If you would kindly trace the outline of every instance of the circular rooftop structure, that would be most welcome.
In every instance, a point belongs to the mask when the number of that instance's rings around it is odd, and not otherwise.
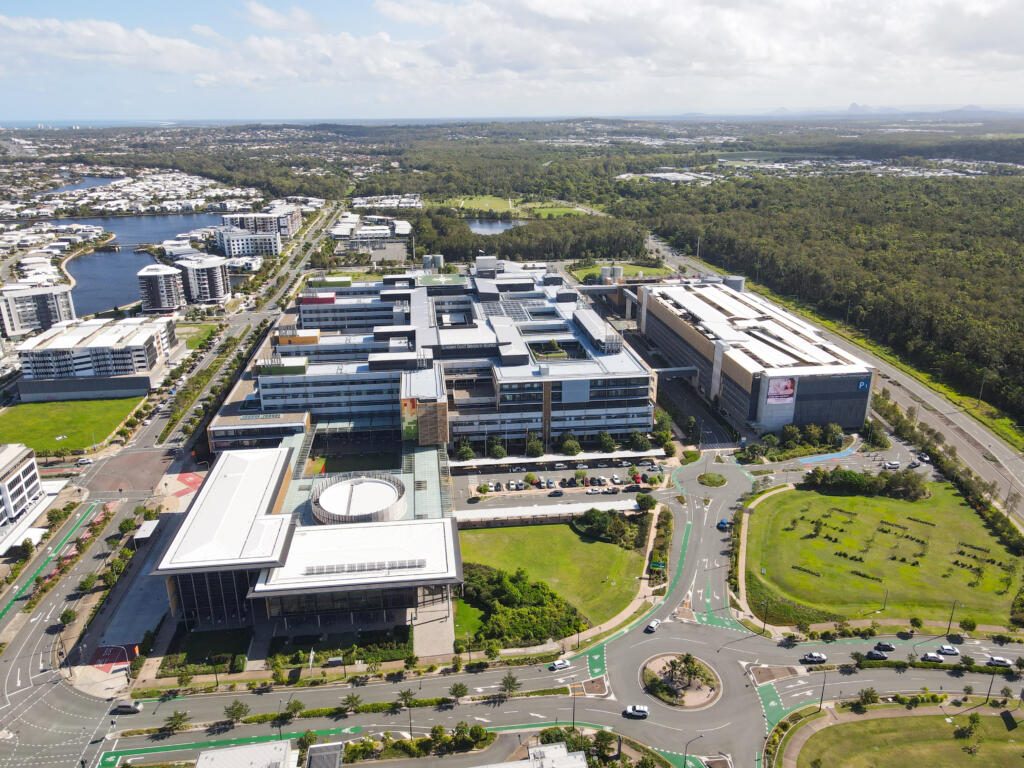
[[[335,475],[317,480],[313,486],[311,500],[313,515],[317,521],[323,524],[363,523],[393,520],[403,516],[406,508],[405,487],[399,478],[387,473],[356,472]]]

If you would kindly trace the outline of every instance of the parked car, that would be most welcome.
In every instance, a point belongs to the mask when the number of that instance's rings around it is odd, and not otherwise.
[[[555,470],[563,470],[567,468],[567,465],[563,463],[557,463],[553,466]]]
[[[924,463],[928,463],[931,461],[930,456],[926,453],[922,452],[917,455],[918,460]]]
[[[576,469],[582,469],[584,470],[589,469],[589,465],[584,463],[582,463],[576,465]]]
[[[596,487],[589,487],[586,492],[587,495],[596,495],[601,493],[600,489]]]
[[[558,659],[549,665],[549,671],[558,671],[569,668],[571,665],[570,661],[566,659]]]
[[[496,492],[500,492],[503,490],[503,486],[501,482],[502,481],[495,481],[493,485],[494,491]]]
[[[887,652],[893,652],[896,650],[895,645],[889,642],[884,641],[880,641],[874,646],[876,650]]]
[[[960,654],[959,650],[955,647],[948,644],[943,644],[938,649],[938,653],[942,655],[951,656],[959,656]]]
[[[555,483],[553,479],[549,477],[546,481],[546,488],[551,489],[555,487]]]
[[[920,462],[915,460],[916,461],[911,461],[908,465],[909,470],[910,469],[915,469],[920,467],[921,463]]]
[[[613,485],[619,485],[623,482],[621,478],[616,474],[613,474],[610,479]]]
[[[639,492],[642,490],[641,486],[637,484],[632,484],[627,486],[622,489],[626,492],[633,492],[631,493]]]
[[[879,650],[874,649],[867,651],[866,658],[870,660],[888,660],[888,655],[884,652]]]
[[[943,657],[936,653],[928,652],[919,657],[922,662],[937,663],[941,663],[944,661]]]
[[[645,705],[629,705],[624,709],[623,714],[624,717],[639,719],[646,719],[649,715],[649,707]]]
[[[902,464],[898,461],[886,461],[884,464],[884,468],[887,470],[899,470]]]
[[[732,522],[724,517],[723,519],[719,520],[716,526],[717,530],[722,531],[728,531],[732,526]]]
[[[659,627],[662,622],[657,619],[653,619],[645,628],[645,632],[652,633],[656,631]]]
[[[810,652],[801,657],[801,663],[806,664],[822,664],[827,662],[828,658],[826,654],[818,652]]]

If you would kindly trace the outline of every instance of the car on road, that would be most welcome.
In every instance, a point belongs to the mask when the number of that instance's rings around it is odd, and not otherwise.
[[[548,666],[549,671],[557,671],[569,668],[571,664],[569,660],[565,659],[558,659]]]
[[[908,465],[909,470],[910,469],[915,469],[920,467],[921,463],[920,462],[915,460],[916,461],[911,461]]]
[[[90,458],[84,457],[80,458],[76,461],[76,465],[81,466],[91,465],[94,463],[94,459]]]
[[[874,646],[875,650],[886,652],[893,652],[896,650],[895,645],[889,642],[881,641]]]
[[[560,497],[564,496],[564,491],[558,489],[549,491],[547,495],[550,497]]]
[[[991,656],[986,663],[989,666],[1005,667],[1007,668],[1012,666],[1010,660],[1004,657],[996,656]]]
[[[600,489],[596,487],[588,487],[586,493],[588,495],[596,495],[601,493]]]
[[[613,495],[619,493],[619,488],[615,487],[609,487],[602,490],[602,494],[607,495]]]
[[[144,706],[143,702],[136,700],[126,700],[117,700],[111,712],[113,714],[138,714],[143,710]]]
[[[662,622],[657,619],[652,619],[645,628],[645,632],[652,633],[656,631],[659,627]]]
[[[943,655],[952,656],[959,656],[960,654],[959,650],[955,647],[951,645],[944,644],[937,649],[939,654]]]
[[[936,653],[928,652],[919,657],[922,662],[937,663],[941,663],[944,661],[943,657]]]
[[[868,651],[865,657],[870,660],[878,660],[883,661],[888,659],[888,655],[884,652],[876,649],[872,649]]]
[[[722,531],[728,531],[732,526],[732,522],[725,518],[720,519],[716,525],[717,530]]]
[[[623,711],[623,716],[628,718],[645,719],[649,717],[649,707],[645,705],[628,705]]]
[[[806,664],[822,664],[827,662],[828,658],[826,654],[819,652],[810,652],[801,657],[801,663]]]

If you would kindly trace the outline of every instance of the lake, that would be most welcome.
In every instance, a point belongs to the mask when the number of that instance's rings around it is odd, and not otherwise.
[[[113,181],[113,178],[105,177],[83,176],[81,180],[75,183],[48,190],[41,194],[49,195],[92,188],[106,185]]]
[[[154,261],[148,254],[132,252],[141,244],[154,244],[191,230],[221,223],[221,213],[137,216],[95,217],[53,220],[57,223],[73,221],[80,223],[100,226],[117,236],[113,243],[123,246],[119,252],[96,252],[78,257],[67,262],[66,268],[76,281],[72,294],[76,312],[79,316],[107,310],[137,301],[139,297],[137,271]]]
[[[504,220],[490,219],[470,218],[465,220],[471,231],[477,234],[486,236],[499,234],[528,222],[521,220]]]

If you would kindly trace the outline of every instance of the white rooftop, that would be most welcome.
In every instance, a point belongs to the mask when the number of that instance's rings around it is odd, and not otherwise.
[[[369,581],[376,587],[414,585],[424,583],[456,583],[462,580],[456,528],[453,518],[428,519],[386,522],[304,526],[296,529],[290,545],[286,563],[281,567],[264,569],[252,591],[253,597],[296,592],[304,593],[364,588]]]
[[[196,768],[293,768],[297,765],[298,752],[291,749],[290,741],[274,741],[261,743],[201,751],[196,764]]]
[[[157,569],[162,574],[210,569],[252,568],[278,564],[284,557],[291,517],[286,514],[275,514],[274,506],[282,484],[287,482],[290,448],[224,451],[217,460],[187,512],[187,516]]]

